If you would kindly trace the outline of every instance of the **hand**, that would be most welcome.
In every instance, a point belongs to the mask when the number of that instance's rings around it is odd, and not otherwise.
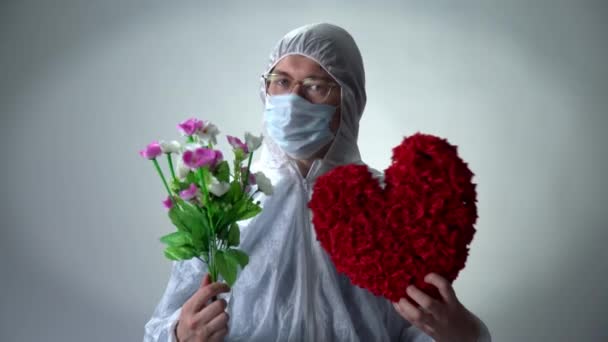
[[[210,299],[224,292],[229,292],[230,288],[226,284],[220,283],[211,283],[209,274],[207,274],[204,279],[199,289],[183,305],[177,325],[176,330],[176,334],[179,342],[221,342],[228,333],[228,325],[229,315],[224,311],[227,305],[225,300],[221,299],[207,304]]]
[[[413,285],[411,285],[406,289],[407,293],[419,306],[418,308],[404,298],[393,304],[398,313],[404,318],[438,342],[451,341],[467,341],[476,342],[479,336],[479,329],[475,316],[460,303],[451,284],[446,279],[435,273],[430,273],[425,278],[425,282],[429,283],[437,287],[443,301],[434,299]]]

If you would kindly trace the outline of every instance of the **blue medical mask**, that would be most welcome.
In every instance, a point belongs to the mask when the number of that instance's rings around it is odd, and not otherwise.
[[[294,159],[306,159],[310,157],[333,139],[334,135],[329,128],[329,124],[335,112],[337,107],[325,104],[314,104],[295,94],[291,93],[282,95],[267,95],[264,115],[264,119],[268,133],[281,149]]]

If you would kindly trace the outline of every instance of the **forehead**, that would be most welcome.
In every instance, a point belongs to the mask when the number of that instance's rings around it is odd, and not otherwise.
[[[275,66],[272,71],[286,74],[294,78],[300,79],[310,77],[315,77],[331,79],[333,78],[315,61],[305,56],[299,55],[290,55],[281,59]]]

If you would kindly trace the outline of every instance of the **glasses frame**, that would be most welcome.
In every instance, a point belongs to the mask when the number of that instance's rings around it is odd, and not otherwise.
[[[318,78],[310,77],[300,80],[296,80],[286,75],[275,73],[270,72],[262,75],[261,77],[264,81],[265,87],[265,94],[271,96],[268,92],[269,84],[269,77],[274,76],[281,76],[292,79],[294,83],[293,84],[286,94],[292,93],[294,88],[299,84],[303,86],[305,81],[312,79],[318,80]],[[339,84],[332,81],[328,81],[324,79],[324,81],[327,81],[329,88],[328,92],[324,99],[319,102],[314,102],[315,103],[324,104],[327,100],[331,94],[333,89],[337,87],[339,88]],[[306,99],[312,102],[313,102],[311,99]]]

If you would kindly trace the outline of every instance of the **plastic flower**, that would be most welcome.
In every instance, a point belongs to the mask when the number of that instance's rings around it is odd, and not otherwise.
[[[217,126],[207,121],[205,121],[202,126],[196,133],[203,142],[209,142],[213,144],[217,144],[217,136],[220,132]]]
[[[202,143],[196,142],[188,142],[182,145],[182,150],[185,151],[189,151],[187,150],[193,151],[199,148],[206,147],[201,144]]]
[[[162,201],[164,207],[168,209],[171,209],[173,207],[173,203],[172,199],[168,196],[164,201]]]
[[[200,147],[193,150],[187,150],[183,153],[182,158],[185,165],[192,169],[196,169],[202,167],[208,166],[213,167],[223,160],[223,156],[221,152],[216,150],[211,149],[202,147]]]
[[[248,185],[255,185],[256,183],[255,175],[254,174],[250,172],[249,174]],[[242,178],[244,182],[247,172],[247,167],[242,167],[241,170]]]
[[[249,149],[247,145],[244,143],[238,138],[233,136],[227,135],[227,139],[229,143],[235,150],[238,149],[242,150],[245,154],[249,153]]]
[[[259,190],[266,195],[270,195],[273,193],[273,189],[271,181],[261,172],[257,172],[254,174],[255,178],[255,184],[257,184]]]
[[[196,197],[200,194],[200,191],[198,187],[193,183],[191,183],[189,188],[188,188],[184,190],[180,191],[179,195],[181,198],[185,200],[189,200]]]
[[[208,266],[213,282],[221,278],[232,287],[236,279],[238,269],[243,269],[250,261],[244,250],[237,249],[240,243],[238,222],[258,215],[262,211],[261,203],[253,198],[258,192],[270,195],[273,191],[271,181],[262,173],[253,174],[250,169],[253,158],[253,152],[261,146],[262,138],[246,132],[244,139],[233,136],[226,136],[235,156],[233,166],[227,161],[223,161],[223,153],[215,148],[220,130],[210,122],[192,117],[179,123],[177,127],[184,137],[183,141],[154,141],[139,152],[143,157],[151,160],[169,196],[162,202],[178,231],[161,237],[161,242],[167,245],[164,254],[170,260],[187,260],[195,257]],[[157,157],[165,155],[170,173],[170,180],[165,175]],[[200,223],[205,230],[204,234],[195,234]],[[184,228],[195,228],[190,234],[183,231]],[[248,167],[242,167],[245,161]]]
[[[204,123],[200,120],[195,118],[190,118],[179,124],[178,123],[178,128],[182,133],[183,134],[189,136],[193,135],[203,128]]]
[[[209,185],[208,186],[209,192],[218,197],[220,197],[224,195],[228,191],[230,187],[230,183],[222,182],[218,181],[215,177],[211,177],[211,181]]]
[[[210,166],[213,168],[219,164],[219,163],[223,161],[223,156],[222,152],[218,150],[214,150],[215,156],[215,158],[212,165]]]
[[[139,151],[139,153],[142,157],[152,160],[150,159],[154,159],[157,157],[162,154],[162,150],[160,144],[155,141],[147,145],[145,149]]]
[[[250,152],[252,152],[258,149],[261,145],[263,138],[262,136],[257,137],[246,131],[245,136],[245,142]]]
[[[177,161],[177,177],[181,180],[185,179],[190,171],[190,168],[184,163],[183,158],[179,158]]]
[[[162,152],[167,154],[172,153],[179,153],[179,152],[181,148],[181,144],[177,141],[174,140],[169,142],[164,141],[160,141],[160,145]]]

